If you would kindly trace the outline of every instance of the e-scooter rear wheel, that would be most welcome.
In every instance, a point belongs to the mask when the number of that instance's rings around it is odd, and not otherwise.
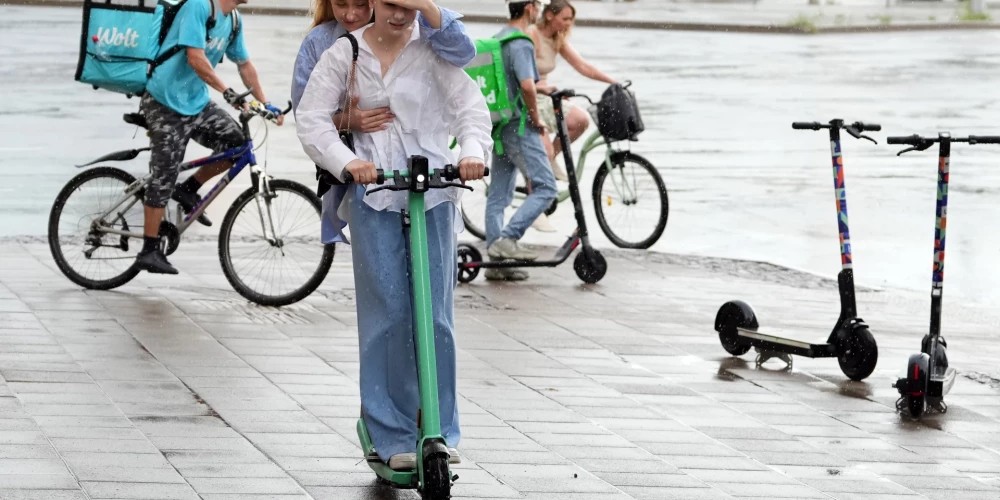
[[[480,251],[471,245],[463,243],[458,245],[458,282],[465,284],[474,281],[480,272],[480,267],[476,266],[469,266],[469,264],[482,262],[482,255]]]
[[[439,454],[435,454],[425,458],[424,467],[424,476],[423,487],[421,491],[421,496],[423,500],[450,500],[451,479],[448,461],[448,457]]]
[[[855,381],[863,380],[872,374],[877,364],[878,352],[876,341],[867,326],[855,325],[849,335],[842,339],[837,347],[837,359],[844,374],[849,378]]]

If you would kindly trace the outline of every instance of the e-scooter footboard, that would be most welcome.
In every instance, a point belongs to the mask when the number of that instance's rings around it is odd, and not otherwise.
[[[830,344],[812,344],[801,341],[764,333],[744,328],[738,326],[737,333],[741,343],[755,347],[762,350],[783,352],[789,354],[813,358],[837,357],[836,349]]]

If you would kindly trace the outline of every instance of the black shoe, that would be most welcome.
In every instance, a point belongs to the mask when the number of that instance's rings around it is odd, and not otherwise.
[[[178,202],[187,215],[194,210],[194,208],[201,200],[200,196],[196,193],[187,191],[182,189],[175,189],[172,199]],[[197,218],[198,222],[208,227],[212,227],[212,223],[205,213],[203,213]]]
[[[169,263],[161,250],[158,249],[150,252],[139,254],[136,261],[136,266],[139,270],[143,270],[153,274],[170,274],[175,275],[179,272]]]

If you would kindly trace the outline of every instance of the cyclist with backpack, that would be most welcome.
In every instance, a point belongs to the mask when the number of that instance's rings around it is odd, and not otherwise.
[[[182,162],[188,142],[193,140],[216,153],[240,146],[245,142],[240,126],[232,117],[210,99],[208,86],[222,93],[227,103],[239,109],[247,104],[235,100],[238,94],[223,81],[213,68],[226,56],[236,64],[243,83],[253,90],[254,97],[276,116],[278,125],[284,124],[280,110],[268,102],[245,45],[237,7],[249,0],[182,0],[163,42],[140,104],[140,111],[148,125],[151,151],[150,168],[154,177],[145,194],[144,245],[136,260],[137,268],[151,273],[174,274],[179,273],[167,260],[160,247],[159,228],[168,201],[172,196],[186,212],[191,212],[201,200],[197,192],[203,183],[232,167],[232,160],[226,160],[204,166],[175,189],[179,166]],[[212,225],[206,216],[198,219],[203,225]]]
[[[315,0],[313,25],[301,44],[295,63],[292,84],[293,111],[297,109],[313,70],[323,54],[342,35],[355,31],[373,22],[373,10],[368,0]],[[459,13],[438,6],[431,0],[400,0],[397,4],[417,11],[417,22],[420,28],[420,37],[430,42],[430,48],[443,59],[458,67],[463,67],[475,57],[477,49],[467,34]],[[325,175],[319,193],[323,201],[322,230],[321,240],[325,244],[344,242],[343,228],[348,224],[339,218],[337,210],[347,193],[346,185],[327,185]],[[388,106],[364,110],[357,108],[358,96],[350,103],[351,113],[341,110],[333,117],[338,128],[367,133],[383,130],[394,117]],[[341,122],[350,116],[350,124]]]
[[[548,4],[550,0],[507,0],[510,16],[509,24],[493,37],[501,42],[504,74],[498,76],[506,90],[498,89],[499,93],[486,101],[507,103],[507,109],[490,109],[503,118],[494,125],[494,146],[491,188],[487,196],[486,219],[487,253],[492,260],[537,260],[537,253],[520,245],[519,241],[530,226],[551,204],[557,195],[556,182],[541,137],[547,132],[539,114],[538,99],[548,98],[540,95],[535,83],[539,80],[532,39],[526,34],[528,27],[536,21],[541,7]],[[503,225],[504,211],[513,201],[518,169],[524,171],[530,183],[530,193],[505,227]],[[491,280],[525,280],[528,276],[525,271],[513,268],[503,269],[488,269],[484,276]]]

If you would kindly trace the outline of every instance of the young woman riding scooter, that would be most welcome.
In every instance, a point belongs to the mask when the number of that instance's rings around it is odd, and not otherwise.
[[[297,109],[311,74],[323,53],[331,47],[340,36],[357,30],[374,21],[372,8],[367,0],[314,0],[313,7],[314,14],[312,26],[302,43],[295,62],[292,83],[293,111]],[[416,10],[421,39],[429,41],[432,50],[445,60],[458,67],[464,67],[476,56],[475,44],[468,35],[458,13],[445,8],[436,6],[433,0],[401,0],[398,5]],[[323,201],[322,226],[322,242],[326,244],[346,241],[342,231],[347,224],[338,217],[336,208],[347,193],[347,188],[341,184],[329,185],[322,181],[319,195]],[[387,106],[368,109],[358,109],[356,98],[351,104],[351,114],[341,110],[333,117],[339,128],[359,132],[373,132],[385,129],[385,125],[395,117]]]
[[[375,191],[381,172],[406,171],[410,157],[423,156],[432,170],[456,163],[463,182],[484,177],[486,152],[492,148],[491,117],[480,90],[462,69],[442,59],[420,33],[425,29],[416,22],[417,10],[404,7],[414,0],[371,0],[375,22],[338,41],[319,58],[297,109],[298,135],[304,150],[315,163],[345,184],[353,179],[343,203],[351,232],[358,321],[362,418],[379,460],[395,470],[415,469],[420,409],[417,357],[414,353],[414,330],[411,277],[406,264],[412,253],[401,227],[409,218],[407,192]],[[457,404],[453,290],[456,285],[456,234],[463,226],[457,209],[462,190],[451,187],[428,192],[425,198],[426,244],[433,330],[441,434],[448,447],[456,447],[460,437]],[[394,117],[379,130],[353,133],[354,151],[344,143],[331,116],[347,107],[356,94],[359,108],[390,108]],[[448,147],[450,134],[456,136],[462,150],[458,162]]]

